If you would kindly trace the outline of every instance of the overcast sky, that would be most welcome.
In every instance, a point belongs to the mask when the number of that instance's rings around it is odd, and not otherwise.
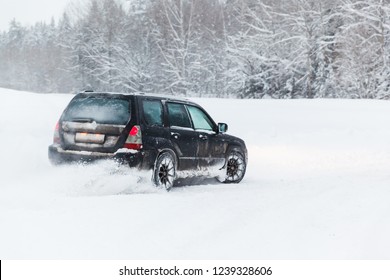
[[[25,25],[31,25],[37,22],[42,21],[50,22],[50,21],[53,16],[56,20],[61,16],[67,4],[71,0],[0,0],[0,31],[8,30],[9,22],[14,18],[18,21]]]

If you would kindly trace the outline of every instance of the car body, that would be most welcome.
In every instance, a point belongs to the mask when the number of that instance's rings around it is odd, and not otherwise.
[[[182,171],[190,170],[205,171],[215,168],[222,170],[225,174],[221,181],[229,183],[237,183],[241,181],[245,174],[248,155],[244,140],[227,134],[227,125],[223,123],[216,123],[201,106],[193,102],[176,98],[138,94],[95,92],[80,92],[72,99],[62,114],[56,126],[53,139],[53,144],[48,147],[49,160],[54,164],[74,162],[87,162],[102,159],[113,159],[134,168],[153,170],[153,182],[157,185],[168,189],[172,187],[174,181]]]

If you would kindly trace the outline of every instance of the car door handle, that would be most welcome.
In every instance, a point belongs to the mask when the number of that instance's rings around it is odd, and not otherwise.
[[[207,140],[208,139],[207,135],[200,134],[199,137],[201,140]]]
[[[171,132],[171,136],[176,139],[178,139],[180,136],[180,134],[175,132]]]

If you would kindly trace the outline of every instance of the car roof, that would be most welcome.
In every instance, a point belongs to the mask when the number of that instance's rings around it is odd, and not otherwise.
[[[127,93],[129,92],[107,92],[101,91],[97,92],[93,91],[83,91],[78,93],[78,94],[83,95],[89,95],[93,96],[94,95],[98,95],[103,96],[101,95],[110,96],[132,96],[139,97],[144,98],[142,97],[148,98],[148,97],[152,98],[156,98],[161,100],[172,101],[177,101],[181,102],[195,105],[200,106],[187,98],[181,97],[174,97],[164,94],[158,94],[133,92]]]

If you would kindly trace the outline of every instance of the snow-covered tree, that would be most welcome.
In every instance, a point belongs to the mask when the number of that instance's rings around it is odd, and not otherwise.
[[[338,39],[341,54],[339,63],[339,74],[341,82],[350,96],[362,98],[388,98],[390,94],[390,90],[388,80],[388,76],[390,72],[389,60],[390,56],[390,7],[388,1],[380,0],[371,0],[367,1],[344,1],[342,8],[344,23],[342,29],[342,33]]]
[[[201,61],[202,57],[199,50],[202,36],[197,19],[196,11],[198,2],[194,0],[162,0],[156,6],[154,22],[155,23],[154,32],[154,38],[156,45],[160,51],[161,61],[161,69],[162,77],[167,90],[175,94],[186,95],[190,92],[197,92],[198,84],[202,69],[205,65]]]
[[[39,22],[32,26],[23,26],[15,20],[10,23],[9,30],[0,34],[0,86],[43,92],[69,92],[90,87],[97,90],[157,92],[185,95],[211,96],[225,96],[245,98],[314,98],[319,97],[390,98],[390,84],[388,80],[390,72],[390,3],[386,0],[290,0],[160,0],[91,0],[82,2],[74,2],[57,22]]]

